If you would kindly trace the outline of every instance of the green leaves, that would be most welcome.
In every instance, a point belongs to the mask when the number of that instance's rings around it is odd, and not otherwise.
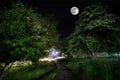
[[[12,8],[2,12],[0,12],[0,21],[1,19],[0,26],[0,54],[1,54],[3,58],[0,57],[0,60],[4,60],[2,62],[9,60],[9,62],[15,61],[18,60],[24,60],[22,59],[28,60],[35,61],[39,59],[39,57],[41,57],[46,54],[45,53],[44,51],[46,48],[50,48],[51,46],[55,46],[58,44],[59,40],[59,36],[56,30],[56,26],[57,24],[53,16],[47,17],[42,16],[35,12],[32,8],[28,8],[25,6],[20,2],[13,4]]]
[[[74,53],[71,55],[77,55],[77,54],[81,55],[82,53],[91,55],[92,54],[106,52],[119,52],[120,50],[118,46],[120,46],[120,42],[119,44],[120,38],[120,23],[120,19],[117,15],[113,14],[111,14],[107,13],[107,11],[105,7],[100,4],[97,4],[93,5],[86,7],[83,11],[79,16],[79,20],[77,21],[76,26],[74,31],[69,37],[67,43],[67,47],[66,47],[68,55],[71,53]]]

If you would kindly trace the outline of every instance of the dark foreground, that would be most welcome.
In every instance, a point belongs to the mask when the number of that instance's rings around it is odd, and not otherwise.
[[[5,77],[4,78],[3,80],[120,80],[120,58],[98,58],[94,59],[73,59],[62,61],[58,61],[54,62],[54,66],[53,63],[45,62],[40,62],[39,65],[33,65],[29,67],[23,68],[19,70],[11,72]]]
[[[62,63],[58,62],[54,62],[57,68],[57,73],[54,79],[55,80],[75,80],[71,70],[64,66]]]

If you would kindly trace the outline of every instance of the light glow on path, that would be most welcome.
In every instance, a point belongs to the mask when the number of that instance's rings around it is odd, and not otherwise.
[[[55,61],[61,59],[65,59],[65,57],[58,57],[54,58],[44,57],[45,58],[40,58],[39,61],[46,61],[50,62]]]

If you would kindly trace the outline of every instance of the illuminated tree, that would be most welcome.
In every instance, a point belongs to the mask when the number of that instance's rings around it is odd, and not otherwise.
[[[66,46],[67,52],[68,54],[77,55],[84,54],[88,54],[90,55],[105,52],[112,53],[119,52],[120,50],[119,48],[120,44],[120,22],[120,18],[114,14],[111,14],[107,12],[107,9],[100,4],[96,4],[96,5],[89,6],[85,8],[81,14],[79,16],[79,20],[77,21],[75,29],[73,33],[69,36],[67,40],[68,40],[67,47]]]
[[[38,15],[33,9],[25,7],[21,2],[17,2],[19,3],[14,4],[11,9],[10,9],[3,11],[0,12],[0,47],[0,63],[5,63],[5,65],[9,65],[8,64],[17,60],[30,60],[34,62],[36,62],[41,56],[45,55],[45,54],[44,50],[47,48],[57,44],[58,42],[59,37],[57,34],[56,27],[57,23],[54,21],[56,20],[51,17],[45,17],[41,15]],[[1,74],[3,71],[2,69]]]

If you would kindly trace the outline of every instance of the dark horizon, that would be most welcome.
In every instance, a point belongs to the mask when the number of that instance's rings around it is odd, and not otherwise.
[[[57,0],[21,0],[23,3],[36,8],[39,13],[41,13],[46,16],[47,15],[51,14],[55,15],[56,20],[58,21],[58,25],[57,28],[61,36],[61,38],[64,38],[70,35],[74,29],[75,27],[75,22],[79,19],[79,15],[85,7],[89,6],[90,5],[95,3],[99,3],[99,2],[108,7],[108,12],[111,13],[118,14],[116,15],[120,16],[119,8],[120,4],[120,1],[116,0],[100,0],[102,1],[96,0],[73,0],[67,1],[69,0],[64,1],[59,0],[55,1]],[[75,16],[73,16],[70,12],[70,8],[73,6],[77,6],[79,9],[79,14]],[[11,0],[0,0],[0,6],[3,7],[9,6],[12,2]],[[18,0],[12,0],[16,2]],[[2,9],[1,7],[0,9]]]

